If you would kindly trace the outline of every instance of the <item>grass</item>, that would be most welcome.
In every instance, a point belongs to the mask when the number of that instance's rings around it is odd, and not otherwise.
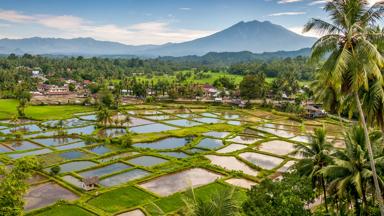
[[[193,75],[184,82],[192,82],[203,84],[213,84],[214,81],[220,77],[224,77],[224,76],[234,80],[234,81],[237,85],[242,81],[243,77],[242,75],[231,74],[226,72],[207,72],[206,74],[210,77],[199,79],[197,78]],[[155,84],[157,82],[160,80],[165,80],[165,79],[171,82],[177,79],[175,75],[164,75],[162,76],[154,76],[150,78],[149,78],[145,76],[139,76],[136,78],[151,82],[149,81],[153,80]],[[267,83],[272,83],[273,80],[277,78],[274,77],[267,77],[266,80]],[[299,82],[301,86],[306,85],[307,85],[311,82],[309,81],[299,81]],[[185,70],[181,72],[186,72],[189,70]]]
[[[94,215],[94,214],[83,209],[75,205],[69,205],[66,204],[62,205],[56,205],[52,207],[45,211],[34,214],[30,214],[32,215],[37,216],[90,216]]]
[[[90,107],[83,106],[77,105],[50,105],[48,106],[28,106],[25,111],[27,117],[38,120],[45,120],[60,119],[71,118],[74,113],[87,112],[94,111],[94,108]],[[18,104],[17,100],[9,99],[0,99],[0,119],[7,119],[11,118],[17,114],[17,110],[16,108]]]
[[[109,191],[89,201],[88,204],[92,205],[99,208],[112,213],[131,208],[150,201],[155,199],[155,197],[137,188],[132,186],[124,187],[115,190]]]
[[[10,118],[18,113],[16,107],[18,103],[16,100],[7,99],[4,99],[0,100],[0,119],[3,119]]]

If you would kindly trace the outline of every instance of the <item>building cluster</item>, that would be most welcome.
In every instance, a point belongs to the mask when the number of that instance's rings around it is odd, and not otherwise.
[[[68,79],[70,80],[61,79],[60,82],[63,83],[62,85],[48,84],[46,82],[48,79],[42,74],[37,70],[33,70],[32,73],[32,77],[37,79],[39,80],[36,91],[32,91],[31,94],[35,96],[44,96],[73,95],[85,97],[89,95],[89,90],[85,87],[92,82],[88,80],[84,80],[83,82],[78,82],[74,80]]]

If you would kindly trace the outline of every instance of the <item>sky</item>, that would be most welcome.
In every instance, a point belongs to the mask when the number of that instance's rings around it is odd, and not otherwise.
[[[302,26],[311,18],[321,18],[326,19],[326,14],[321,10],[327,0],[0,0],[0,38],[11,38],[15,39],[33,37],[73,38],[82,37],[91,37],[98,40],[113,41],[132,45],[155,44],[163,44],[169,42],[181,42],[203,37],[224,29],[241,21],[250,21],[254,20],[267,21],[281,25],[297,33],[302,34]],[[306,36],[316,36],[313,32]],[[368,0],[372,3],[379,0]]]

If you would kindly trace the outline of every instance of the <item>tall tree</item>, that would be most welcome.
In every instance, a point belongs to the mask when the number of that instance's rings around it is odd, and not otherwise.
[[[333,146],[326,140],[326,131],[322,128],[317,128],[312,136],[311,141],[308,145],[300,144],[296,145],[296,151],[294,151],[294,154],[300,154],[304,159],[300,160],[296,166],[299,174],[305,176],[309,177],[312,181],[312,185],[316,188],[318,184],[323,192],[325,206],[327,213],[328,211],[326,185],[324,175],[320,171],[325,167],[331,162],[330,153]]]
[[[249,100],[263,97],[266,93],[266,89],[265,76],[263,73],[259,73],[255,75],[246,75],[243,79],[240,84],[240,95],[245,99]]]
[[[103,106],[101,106],[98,111],[96,115],[97,115],[97,121],[101,123],[102,123],[103,127],[106,128],[109,122],[109,125],[112,121],[112,113],[107,107]]]
[[[25,83],[21,82],[16,87],[15,92],[15,96],[18,100],[18,104],[17,109],[19,117],[25,117],[25,108],[26,108],[28,103],[31,99],[31,95],[28,90]]]
[[[330,0],[323,9],[330,15],[331,23],[320,19],[313,19],[306,24],[304,31],[316,30],[324,35],[312,46],[311,60],[318,60],[329,54],[326,60],[319,70],[320,77],[327,86],[333,86],[338,93],[345,95],[353,95],[357,110],[359,114],[360,121],[363,127],[372,170],[377,199],[379,202],[381,215],[384,215],[384,207],[371,146],[368,129],[359,94],[360,89],[369,89],[369,79],[383,80],[380,68],[384,66],[384,61],[382,56],[374,43],[378,39],[384,41],[384,34],[372,31],[377,21],[383,17],[384,11],[384,2],[379,2],[370,7],[367,0]]]
[[[37,159],[33,157],[27,157],[16,160],[12,168],[8,168],[0,165],[0,176],[2,176],[0,183],[0,215],[7,216],[17,216],[22,215],[24,207],[24,199],[23,197],[29,187],[25,180],[31,177],[33,170],[39,168],[39,164]]]
[[[334,192],[341,198],[353,197],[356,214],[360,216],[360,199],[362,200],[364,212],[366,216],[368,204],[367,195],[370,189],[374,187],[373,178],[373,173],[370,166],[369,160],[369,156],[365,139],[364,131],[363,127],[355,126],[346,132],[345,139],[346,148],[336,152],[334,156],[334,164],[328,166],[322,169],[321,173],[327,176],[331,179],[329,186],[329,190]],[[371,142],[375,147],[379,147],[381,141],[381,133],[371,132],[370,137]],[[384,168],[384,158],[381,154],[381,150],[375,152],[374,157],[375,162],[380,168]],[[380,176],[379,181],[380,188],[383,188],[384,184],[383,180]]]

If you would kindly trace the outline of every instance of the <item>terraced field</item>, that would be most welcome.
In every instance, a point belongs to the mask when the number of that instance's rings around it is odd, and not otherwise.
[[[31,155],[37,156],[43,164],[43,169],[36,172],[33,178],[29,180],[30,189],[25,197],[26,202],[25,211],[30,215],[157,215],[174,213],[184,206],[183,197],[192,186],[198,196],[204,198],[214,191],[234,186],[238,188],[236,196],[240,203],[245,197],[245,191],[265,178],[276,178],[288,170],[300,156],[291,154],[297,144],[305,145],[310,139],[309,134],[317,127],[332,128],[332,135],[329,139],[338,141],[334,144],[339,146],[341,132],[337,123],[327,119],[304,122],[293,121],[284,115],[256,109],[250,110],[230,109],[226,107],[208,107],[200,105],[185,105],[181,108],[168,105],[137,105],[124,108],[131,121],[126,124],[104,129],[96,127],[95,113],[76,113],[64,120],[64,128],[57,129],[55,119],[44,121],[24,121],[16,126],[9,120],[0,120],[0,163],[11,166],[15,159]],[[94,190],[86,191],[82,188],[82,179],[95,176],[99,177],[99,183]],[[126,133],[131,133],[133,143],[130,148],[119,145],[119,141]],[[51,168],[55,166],[60,166],[62,170],[56,175],[51,175]],[[120,113],[114,117],[119,118]]]

